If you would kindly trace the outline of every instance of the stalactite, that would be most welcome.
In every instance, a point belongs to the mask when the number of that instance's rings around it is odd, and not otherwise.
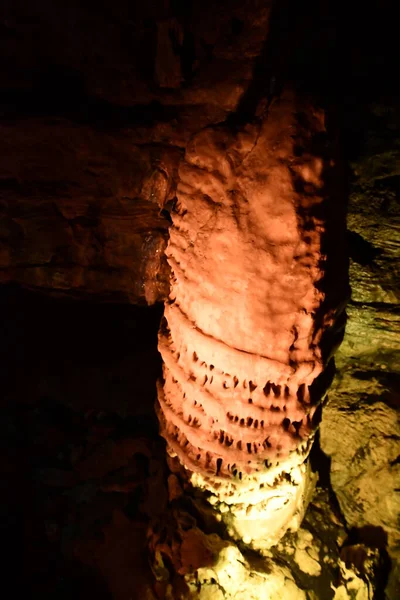
[[[201,511],[212,510],[224,524],[228,535],[262,551],[278,541],[287,530],[298,528],[305,510],[312,480],[307,460],[320,414],[319,409],[332,375],[332,353],[342,337],[347,282],[343,240],[344,228],[343,200],[338,193],[336,158],[327,133],[324,111],[288,92],[272,104],[260,122],[233,129],[223,124],[200,131],[191,141],[179,170],[179,183],[166,257],[172,270],[170,295],[159,335],[159,348],[163,361],[163,379],[158,386],[158,413],[162,436],[166,439],[171,468],[178,472]]]

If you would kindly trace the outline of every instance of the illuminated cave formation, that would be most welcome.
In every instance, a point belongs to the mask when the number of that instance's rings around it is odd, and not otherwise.
[[[204,129],[191,140],[179,170],[179,181],[167,253],[171,271],[171,289],[159,335],[159,347],[163,361],[163,380],[158,387],[158,413],[162,436],[166,439],[171,468],[203,498],[199,506],[215,512],[225,525],[229,535],[262,552],[278,541],[288,529],[296,530],[304,514],[313,480],[307,460],[319,418],[321,404],[332,375],[332,353],[342,338],[347,281],[342,239],[344,223],[334,151],[327,135],[324,113],[308,102],[288,93],[273,104],[261,122],[233,129],[225,125]]]
[[[337,2],[273,0],[98,2],[5,2],[0,21],[2,36],[0,218],[0,289],[2,345],[3,539],[18,551],[22,523],[25,559],[19,571],[31,597],[130,600],[339,600],[400,599],[400,437],[398,413],[400,394],[399,284],[400,280],[400,112],[396,85],[398,24],[387,3],[367,3],[351,12]],[[352,292],[345,337],[335,357],[338,374],[333,381],[333,355],[343,335],[347,292],[347,254]],[[158,385],[157,422],[153,403],[162,365],[156,339],[165,302],[165,314],[158,337],[165,370]]]

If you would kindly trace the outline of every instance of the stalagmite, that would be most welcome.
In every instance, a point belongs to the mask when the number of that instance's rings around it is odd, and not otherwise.
[[[167,253],[171,271],[171,289],[159,335],[159,348],[163,361],[163,379],[158,388],[158,413],[162,436],[167,442],[170,466],[202,515],[212,515],[226,527],[228,536],[262,552],[274,544],[289,530],[295,530],[300,524],[312,485],[308,457],[320,415],[321,404],[333,375],[332,353],[342,338],[347,284],[344,251],[344,213],[338,180],[334,146],[329,140],[324,111],[288,92],[273,103],[261,121],[236,128],[224,124],[202,130],[190,142],[179,170],[179,181]]]

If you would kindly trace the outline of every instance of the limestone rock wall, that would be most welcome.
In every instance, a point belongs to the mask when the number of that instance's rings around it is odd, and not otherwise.
[[[175,192],[176,169],[180,156],[179,148],[167,148],[162,145],[134,144],[130,133],[102,131],[61,119],[47,122],[30,119],[17,124],[0,123],[2,155],[0,171],[0,213],[1,225],[0,258],[0,282],[20,283],[35,289],[129,301],[153,303],[165,297],[168,287],[168,268],[163,258],[168,232],[168,221],[160,215],[160,208]]]
[[[331,460],[331,483],[346,521],[360,539],[370,545],[388,549],[393,563],[393,571],[388,590],[389,598],[396,598],[399,592],[399,549],[400,503],[399,486],[400,472],[399,383],[400,367],[399,278],[400,250],[399,189],[400,174],[399,135],[400,131],[397,106],[391,102],[371,103],[364,118],[366,131],[359,156],[352,161],[352,183],[350,192],[348,220],[352,298],[348,307],[349,317],[344,341],[337,355],[338,373],[330,393],[321,426],[321,447]]]
[[[105,7],[86,1],[63,4],[40,0],[33,5],[9,2],[0,10],[2,69],[0,96],[0,283],[13,282],[48,292],[149,304],[164,300],[168,293],[168,268],[163,258],[169,224],[158,212],[174,195],[177,161],[191,135],[208,124],[224,120],[235,109],[252,81],[254,62],[260,54],[267,34],[271,2],[231,2],[229,13],[216,3],[121,2]]]

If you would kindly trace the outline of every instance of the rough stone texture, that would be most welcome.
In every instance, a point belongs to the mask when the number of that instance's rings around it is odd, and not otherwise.
[[[4,286],[1,291],[2,363],[4,370],[2,393],[2,473],[8,484],[0,498],[3,540],[7,540],[7,548],[20,546],[15,534],[24,516],[29,525],[26,532],[25,578],[31,585],[30,596],[50,599],[94,594],[102,600],[138,600],[162,598],[162,590],[175,581],[154,581],[148,564],[146,532],[149,520],[158,516],[164,523],[166,503],[182,502],[182,490],[171,474],[166,485],[165,447],[158,435],[152,404],[157,374],[156,336],[160,312],[154,308],[106,304],[80,303],[26,291],[17,291]],[[339,552],[346,538],[344,525],[331,508],[327,491],[318,488],[298,535],[288,535],[263,561],[244,547],[236,548],[224,539],[223,532],[210,521],[211,531],[195,509],[184,506],[190,522],[207,534],[218,531],[221,539],[212,538],[217,545],[227,548],[237,563],[244,580],[235,582],[251,595],[252,572],[266,592],[286,577],[289,584],[278,591],[288,600],[296,595],[312,600],[331,599],[334,593],[330,586],[340,587],[342,580],[338,572]],[[229,592],[232,588],[226,578],[226,566],[220,560],[218,567],[202,565],[206,589],[217,592],[215,570],[221,571],[221,580]],[[172,523],[171,533],[177,544],[176,527]],[[271,570],[273,577],[269,583],[267,570]],[[37,351],[39,337],[42,351]]]
[[[8,35],[4,36],[2,49],[5,67],[1,84],[4,90],[16,89],[23,91],[41,87],[50,93],[50,100],[58,95],[64,74],[68,76],[70,83],[79,85],[88,95],[117,106],[147,105],[154,101],[176,106],[201,104],[215,106],[216,110],[232,110],[251,80],[254,57],[258,56],[264,42],[272,2],[230,0],[228,16],[223,5],[205,2],[179,3],[157,0],[147,3],[131,3],[118,1],[110,5],[97,5],[89,0],[83,2],[75,1],[57,7],[49,0],[38,0],[34,6],[27,6],[22,2],[14,2],[7,5],[3,16],[4,28]],[[21,43],[26,50],[23,54],[15,51]],[[166,39],[165,29],[171,30],[170,39]],[[164,80],[160,81],[161,68]]]
[[[169,485],[169,502],[172,507],[167,520],[162,516],[150,539],[153,573],[157,582],[155,586],[157,598],[172,600],[221,598],[232,600],[239,598],[275,600],[373,600],[376,589],[382,588],[382,559],[379,552],[361,544],[346,545],[346,532],[344,523],[331,504],[327,490],[320,486],[311,502],[301,527],[296,533],[288,533],[278,545],[265,552],[263,557],[249,550],[246,544],[235,545],[223,535],[223,529],[216,530],[216,524],[204,522],[197,511],[195,503],[188,503],[181,491],[177,494],[177,487]],[[211,526],[213,532],[207,530]]]
[[[174,196],[176,166],[181,150],[194,132],[211,123],[222,121],[238,104],[251,82],[255,59],[260,55],[266,35],[271,2],[231,2],[228,19],[222,7],[201,2],[180,6],[161,1],[146,3],[117,2],[109,7],[74,1],[58,6],[48,0],[40,0],[32,6],[17,2],[8,3],[0,13],[2,67],[0,110],[0,283],[11,281],[49,292],[150,304],[164,299],[168,292],[168,269],[162,258],[166,240],[168,222],[159,215],[159,209]]]
[[[102,296],[109,299],[153,303],[165,297],[168,287],[168,268],[163,258],[167,237],[168,221],[160,215],[160,207],[174,195],[177,164],[180,157],[180,150],[159,145],[134,145],[128,133],[103,131],[61,120],[30,120],[17,125],[10,123],[0,124],[2,163],[0,171],[0,214],[1,234],[0,257],[0,282],[17,282],[35,288],[85,295]]]
[[[180,168],[176,202],[166,254],[172,271],[170,299],[165,306],[165,323],[161,326],[159,347],[164,363],[164,382],[159,388],[161,434],[167,439],[169,452],[186,467],[191,484],[206,491],[232,536],[258,549],[268,548],[282,536],[288,527],[296,530],[304,513],[310,476],[306,462],[319,416],[317,409],[330,382],[332,352],[342,339],[347,288],[347,260],[342,250],[345,231],[344,199],[340,197],[339,172],[326,128],[324,113],[307,101],[287,91],[273,104],[259,124],[232,131],[226,126],[206,129],[191,140]]]
[[[259,94],[278,95],[282,82],[293,79],[339,108],[339,124],[345,135],[344,151],[361,137],[368,143],[352,150],[354,184],[349,219],[353,299],[346,341],[338,358],[341,372],[322,430],[323,448],[331,453],[335,491],[349,524],[355,525],[358,538],[349,555],[365,554],[377,543],[384,554],[388,535],[393,566],[387,587],[389,600],[400,598],[396,548],[396,437],[394,410],[398,408],[398,233],[398,105],[383,102],[386,93],[392,99],[398,79],[398,20],[390,14],[389,2],[373,0],[351,13],[335,1],[279,0],[270,31],[274,43],[266,43],[271,2],[254,0],[150,2],[73,0],[68,2],[12,0],[0,6],[0,44],[2,63],[0,86],[0,194],[1,282],[12,281],[50,293],[139,303],[165,299],[168,273],[158,258],[167,238],[167,223],[152,200],[163,200],[166,180],[173,196],[175,165],[194,133],[237,114],[252,115]],[[139,406],[149,413],[158,364],[154,348],[147,348],[136,323],[145,319],[127,315],[119,305],[102,312],[90,305],[81,319],[61,301],[59,313],[31,298],[20,300],[12,294],[2,306],[2,398],[9,406],[2,414],[3,470],[6,530],[10,529],[10,548],[19,543],[18,527],[27,521],[27,539],[32,541],[24,575],[37,586],[39,598],[79,596],[128,600],[155,596],[140,582],[147,568],[133,548],[144,549],[143,511],[131,527],[120,508],[130,514],[137,500],[134,470],[123,462],[122,473],[98,471],[104,481],[90,479],[75,487],[69,468],[87,453],[115,469],[122,445],[106,438],[113,430],[106,415],[89,427],[88,440],[73,428],[76,418],[100,408],[134,415],[133,420],[140,427]],[[294,561],[287,564],[299,587],[313,600],[328,598],[334,585],[340,598],[346,594],[334,574],[322,588],[316,575],[305,574],[313,583],[300,582]],[[307,571],[317,573],[315,544],[303,533],[296,543],[298,561]],[[83,529],[88,536],[75,553],[81,563],[64,565],[66,538]],[[335,557],[333,569],[345,571],[336,556],[346,537],[329,532],[328,554]],[[32,484],[31,465],[40,467],[41,484]],[[99,571],[110,586],[109,595],[96,584]],[[153,513],[162,494],[159,485],[150,504]],[[366,442],[358,423],[362,422],[375,443]],[[333,514],[330,506],[322,524],[323,528]],[[98,522],[116,512],[106,527]],[[27,515],[14,514],[22,502]],[[123,340],[122,330],[129,332],[130,344]],[[377,582],[377,597],[386,582]],[[130,560],[139,567],[133,577]],[[180,494],[172,479],[171,490]],[[374,503],[383,499],[378,512]]]
[[[149,413],[149,400],[139,391],[129,414],[118,388],[114,387],[114,403],[98,409],[96,389],[87,388],[89,410],[80,409],[74,396],[79,390],[76,382],[69,394],[71,406],[62,403],[64,399],[54,388],[46,399],[26,398],[24,405],[15,393],[2,412],[2,472],[8,484],[0,498],[3,540],[7,547],[22,550],[15,534],[24,518],[27,522],[24,575],[29,588],[27,595],[47,600],[95,595],[102,600],[151,600],[168,597],[174,599],[195,597],[199,586],[192,573],[174,579],[170,561],[165,556],[153,576],[148,565],[146,530],[150,519],[159,518],[164,525],[167,500],[180,510],[180,528],[172,521],[169,534],[178,549],[181,539],[187,539],[182,552],[174,552],[175,561],[180,555],[185,566],[194,561],[193,540],[215,549],[223,549],[222,556],[211,565],[202,558],[210,558],[205,551],[201,557],[201,594],[225,594],[229,599],[239,588],[244,598],[269,598],[320,600],[332,600],[335,589],[346,583],[337,568],[355,563],[350,583],[363,589],[376,580],[368,565],[367,548],[349,548],[346,557],[338,555],[346,537],[343,523],[333,510],[326,489],[318,489],[298,534],[288,536],[262,560],[255,554],[224,539],[222,530],[212,536],[194,506],[188,507],[176,482],[170,475],[166,486],[165,448],[157,433],[154,415]],[[44,311],[36,310],[43,332],[54,327],[50,312],[78,322],[83,330],[87,316],[81,303],[43,297]],[[7,320],[14,335],[20,329],[25,332],[25,347],[35,343],[35,332],[28,332],[17,311],[8,310]],[[115,312],[110,312],[111,306],[102,304],[100,314],[104,332],[116,324]],[[8,353],[8,365],[15,374],[23,362],[25,374],[30,355],[24,360],[20,353]],[[124,328],[120,335],[120,344],[143,346],[140,336],[132,336],[130,328]],[[45,335],[47,352],[58,355],[66,338],[56,338],[51,345]],[[82,355],[71,352],[70,371],[81,368],[86,376]],[[88,336],[84,353],[95,356],[100,344],[92,336]],[[143,311],[143,307],[120,307],[125,313]],[[364,581],[360,582],[360,567]]]
[[[337,355],[338,374],[329,395],[330,401],[325,409],[321,427],[321,447],[331,459],[331,483],[349,527],[357,528],[370,544],[382,547],[387,546],[393,562],[394,572],[388,588],[390,598],[398,597],[400,585],[395,565],[399,559],[400,543],[400,466],[399,462],[400,450],[399,401],[400,395],[400,329],[399,314],[400,216],[398,199],[400,175],[399,133],[400,129],[397,106],[392,104],[374,104],[369,107],[366,131],[360,157],[352,164],[353,180],[350,197],[348,221],[351,260],[350,281],[352,288],[352,300],[348,308],[349,317],[344,341]]]

